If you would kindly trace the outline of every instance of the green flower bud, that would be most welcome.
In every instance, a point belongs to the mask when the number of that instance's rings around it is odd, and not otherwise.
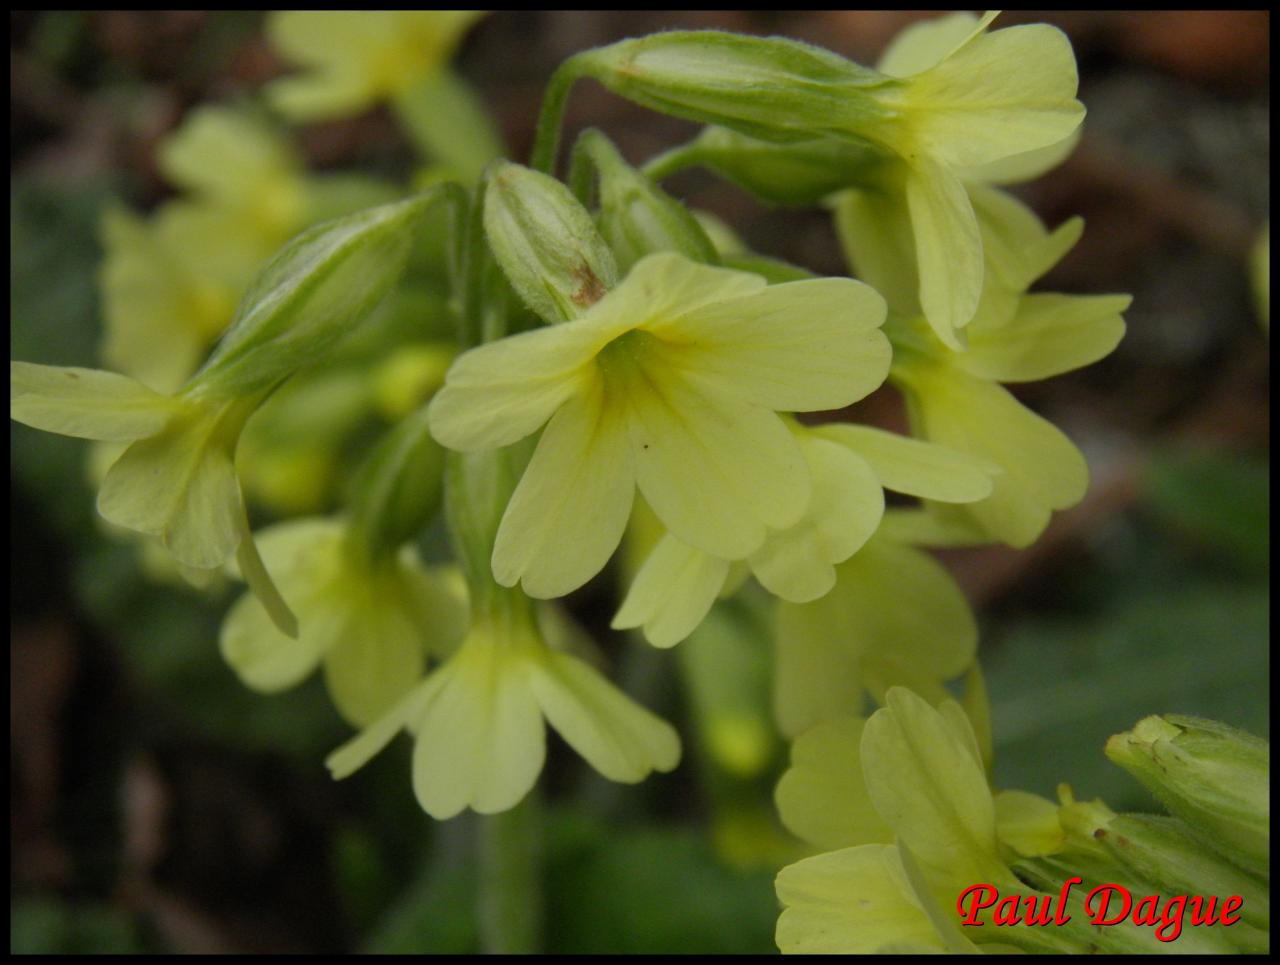
[[[602,297],[618,281],[615,259],[589,214],[565,186],[553,178],[513,163],[500,163],[491,169],[484,201],[484,226],[491,250],[517,294],[534,311],[550,323],[574,319]]]
[[[672,32],[624,41],[577,55],[562,68],[573,77],[590,76],[615,93],[653,110],[696,121],[729,126],[748,134],[776,141],[806,140],[827,135],[847,136],[862,123],[886,119],[892,114],[867,94],[873,89],[898,82],[828,51],[791,40],[742,36],[714,31]]]
[[[1165,894],[1216,896],[1219,900],[1238,895],[1244,900],[1239,914],[1243,921],[1265,932],[1269,930],[1269,886],[1241,871],[1196,841],[1181,820],[1164,816],[1137,814],[1115,814],[1100,801],[1070,803],[1059,811],[1059,819],[1068,834],[1100,847],[1105,854],[1139,877],[1153,883]],[[1225,936],[1246,951],[1260,951],[1259,938],[1264,945],[1268,939],[1253,929],[1234,927],[1225,930]]]
[[[1171,813],[1185,821],[1190,831],[1205,845],[1246,870],[1265,877],[1269,872],[1269,743],[1221,723],[1190,717],[1170,715],[1144,718],[1131,731],[1113,736],[1106,745],[1107,757],[1130,772],[1160,800]]]
[[[674,251],[702,263],[717,263],[715,247],[695,218],[684,206],[661,190],[652,180],[629,166],[611,142],[599,131],[584,132],[575,149],[572,182],[582,198],[590,187],[584,183],[590,172],[589,165],[594,167],[598,176],[600,207],[598,221],[601,233],[612,249],[624,272],[646,255],[662,251]]]
[[[316,226],[297,236],[270,262],[245,295],[236,316],[203,368],[194,377],[187,391],[191,395],[233,396],[267,389],[285,377],[314,362],[380,302],[402,275],[412,244],[415,225],[426,209],[439,201],[454,198],[457,189],[442,185],[411,199],[366,210]]]
[[[886,160],[887,154],[864,143],[830,138],[781,144],[749,137],[723,127],[709,127],[692,143],[658,159],[649,173],[657,178],[685,166],[702,165],[733,182],[763,200],[774,204],[807,207],[814,206],[833,193],[858,183]]]
[[[392,553],[423,529],[439,509],[443,487],[444,450],[430,435],[426,407],[424,406],[396,426],[375,448],[355,481],[353,491],[351,536],[358,550],[372,560]]]

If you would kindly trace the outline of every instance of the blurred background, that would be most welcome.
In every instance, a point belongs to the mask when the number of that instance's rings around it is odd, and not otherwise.
[[[1081,147],[1065,165],[1018,191],[1051,227],[1075,213],[1086,217],[1084,240],[1039,287],[1076,293],[1132,292],[1126,340],[1101,364],[1016,391],[1081,445],[1093,470],[1091,493],[1025,552],[996,548],[943,553],[978,613],[995,726],[997,784],[1051,794],[1060,780],[1119,809],[1144,806],[1137,788],[1100,753],[1105,737],[1156,711],[1200,714],[1268,735],[1269,623],[1269,342],[1249,259],[1269,213],[1269,16],[1266,12],[1006,13],[996,26],[1045,20],[1066,30],[1076,48],[1087,115]],[[215,952],[471,951],[478,949],[471,817],[436,825],[417,808],[408,784],[408,741],[384,754],[356,779],[334,785],[320,762],[347,734],[317,682],[269,699],[245,691],[217,656],[217,624],[232,597],[147,581],[133,552],[96,525],[84,444],[11,426],[11,951]],[[100,217],[113,200],[146,211],[171,193],[156,167],[155,146],[195,104],[241,100],[287,69],[264,41],[259,13],[11,13],[11,357],[87,367],[98,364]],[[556,742],[543,780],[545,941],[547,951],[772,952],[774,872],[795,854],[771,815],[771,788],[787,757],[775,739],[748,760],[720,750],[694,682],[733,625],[712,627],[677,657],[629,644],[605,628],[617,589],[606,578],[569,599],[633,693],[675,722],[687,745],[678,771],[623,790],[583,776],[584,765]],[[802,38],[868,64],[916,13],[572,12],[495,14],[470,32],[456,62],[495,114],[517,160],[528,155],[544,82],[562,58],[587,47],[664,28],[715,28]],[[829,216],[768,209],[704,172],[685,172],[665,184],[676,196],[722,217],[755,248],[822,273],[844,273]],[[380,112],[297,130],[299,145],[316,170],[354,169],[407,180],[413,158],[390,116]],[[645,112],[585,82],[572,94],[567,131],[598,125],[637,163],[688,138],[694,126]],[[901,403],[886,390],[860,406],[860,417],[902,429]],[[767,672],[768,648],[753,637],[746,646]],[[750,600],[737,635],[752,636]]]

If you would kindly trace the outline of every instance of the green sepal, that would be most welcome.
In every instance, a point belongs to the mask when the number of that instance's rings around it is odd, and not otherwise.
[[[620,270],[624,272],[646,255],[662,251],[675,251],[695,261],[713,264],[718,263],[715,246],[694,217],[681,203],[667,194],[650,179],[630,166],[607,137],[595,129],[582,133],[574,149],[570,182],[581,199],[588,194],[591,169],[595,169],[599,198],[598,224],[601,233],[614,252]]]
[[[1202,843],[1249,872],[1266,876],[1269,871],[1269,743],[1221,723],[1187,716],[1169,715],[1144,718],[1132,730],[1109,738],[1105,749],[1108,758],[1125,769],[1151,791],[1174,816],[1180,817]]]
[[[761,38],[714,31],[672,31],[620,42],[576,55],[561,68],[572,77],[592,77],[610,90],[649,109],[691,120],[725,126],[749,135],[775,141],[807,140],[828,135],[852,137],[860,124],[886,120],[890,114],[870,93],[876,88],[900,83],[830,52],[796,41],[775,37]]]
[[[362,211],[312,228],[297,236],[271,261],[244,295],[236,316],[203,368],[195,375],[186,392],[193,394],[227,396],[242,395],[266,388],[315,361],[380,303],[400,278],[407,263],[417,221],[434,203],[457,200],[459,188],[442,184],[410,199]]]
[[[616,284],[618,275],[615,259],[589,213],[563,184],[551,177],[514,163],[498,162],[489,169],[484,200],[483,224],[491,251],[518,296],[541,317],[552,324],[578,317]]]
[[[691,143],[657,159],[651,166],[664,176],[679,168],[700,164],[767,202],[784,206],[812,207],[834,193],[862,181],[879,167],[887,157],[886,153],[866,142],[830,138],[781,143],[754,138],[723,127],[711,126]]]

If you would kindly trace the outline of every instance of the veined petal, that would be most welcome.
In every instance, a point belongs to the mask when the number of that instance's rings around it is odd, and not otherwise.
[[[526,593],[536,598],[560,597],[582,585],[601,569],[620,542],[634,498],[635,478],[623,417],[597,376],[585,390],[565,404],[553,417],[507,507],[498,531],[493,552],[493,573],[498,582],[509,587],[521,581]]]
[[[749,559],[753,571],[762,584],[775,595],[792,602],[803,603],[821,597],[836,584],[834,564],[842,562],[857,552],[875,531],[883,514],[884,498],[880,482],[866,461],[848,448],[804,430],[799,436],[813,482],[813,495],[803,520],[786,530],[771,533],[761,548]]]
[[[868,426],[840,423],[815,427],[810,431],[821,438],[847,447],[869,463],[881,485],[894,491],[945,502],[970,502],[989,496],[992,491],[991,477],[1001,472],[999,466],[981,458],[931,443]]]
[[[1127,295],[1087,296],[1045,293],[1023,296],[1013,319],[1001,328],[988,330],[976,323],[969,330],[969,350],[954,357],[954,365],[981,379],[1002,382],[1019,382],[1040,380],[1087,365],[1108,355],[1125,335],[1125,324],[1122,315],[1133,299]]]
[[[1074,151],[1079,144],[1082,127],[1077,127],[1071,134],[1056,143],[980,165],[960,169],[957,173],[966,181],[1001,185],[1018,184],[1036,179],[1065,161]]]
[[[270,570],[280,595],[305,611],[308,617],[295,637],[284,634],[260,599],[250,593],[242,597],[232,608],[222,625],[219,641],[222,656],[245,685],[261,692],[272,693],[291,688],[311,673],[342,631],[346,620],[342,612],[331,605],[330,587],[338,573],[338,555],[341,525],[337,520],[301,519],[270,527],[257,537],[258,549],[265,561],[270,559]],[[240,575],[234,561],[228,568]]]
[[[522,653],[507,651],[507,641],[491,641],[473,634],[448,664],[436,673],[442,680],[418,719],[413,764],[413,786],[420,804],[434,819],[448,819],[468,807],[482,813],[495,813],[514,807],[534,785],[545,757],[545,732],[541,713],[530,688],[530,658]]]
[[[464,452],[501,448],[537,431],[574,394],[583,391],[589,379],[588,363],[613,334],[581,319],[575,322],[539,328],[469,350],[454,360],[447,373],[445,385],[431,401],[429,418],[432,434],[442,445]]]
[[[914,235],[905,195],[905,184],[894,187],[850,189],[839,194],[834,203],[837,233],[846,259],[856,277],[871,285],[886,298],[889,306],[898,313],[916,314],[920,311],[919,279]]]
[[[384,594],[372,594],[362,587],[364,599],[347,605],[345,617],[324,657],[324,669],[326,685],[335,705],[344,718],[357,725],[366,725],[376,720],[422,678],[426,662],[425,640],[417,623]],[[308,614],[302,625],[302,635],[308,634],[310,624],[322,616]]]
[[[970,883],[1001,881],[1006,874],[997,850],[993,799],[980,765],[938,711],[909,690],[894,687],[887,695],[887,706],[871,716],[865,728],[861,745],[864,775],[872,802],[924,868],[941,873],[941,881]]]
[[[907,200],[915,242],[920,282],[919,299],[929,324],[945,345],[958,352],[964,347],[957,330],[968,324],[976,312],[983,287],[984,271],[981,237],[976,217],[963,185],[949,170],[922,156],[914,161],[906,183]]]
[[[776,609],[774,709],[780,730],[785,736],[795,737],[823,721],[861,713],[865,702],[863,681],[860,665],[860,642],[850,639],[844,623],[850,611],[845,595],[837,588],[821,598],[808,604],[779,603]]]
[[[635,576],[627,595],[610,626],[615,629],[627,629],[643,626],[646,638],[654,647],[671,647],[685,639],[703,620],[725,583],[730,562],[697,550],[666,533],[655,547]]]
[[[675,768],[680,758],[680,740],[672,727],[631,700],[581,660],[566,653],[548,652],[541,661],[535,661],[530,668],[530,687],[549,723],[589,763],[606,778],[623,783],[637,783],[654,770],[666,772]]]
[[[218,428],[223,415],[222,410],[176,421],[158,435],[134,443],[109,470],[99,490],[97,509],[109,521],[136,531],[160,536],[174,558],[189,566],[207,569],[221,565],[234,552],[241,539],[242,515],[241,495],[230,452]]]
[[[994,14],[981,20],[968,12],[958,12],[913,23],[897,33],[881,56],[876,69],[889,76],[901,78],[919,73],[936,65],[994,19]]]
[[[891,349],[879,328],[886,316],[885,300],[868,285],[846,278],[823,278],[774,285],[749,295],[705,305],[664,329],[663,340],[682,347],[675,357],[691,378],[710,379],[726,392],[733,392],[754,403],[779,411],[815,411],[845,407],[877,389],[887,374]]]
[[[848,716],[826,721],[801,734],[791,746],[791,766],[782,776],[776,788],[775,799],[782,822],[793,834],[823,849],[835,849],[870,843],[891,843],[895,834],[875,810],[867,793],[860,760],[860,744],[866,719]]]
[[[1029,792],[1009,790],[995,794],[994,801],[997,836],[1001,844],[1011,848],[1022,857],[1034,857],[1055,854],[1065,846],[1065,834],[1058,820],[1059,806],[1054,802]]]
[[[1003,388],[950,367],[932,366],[910,369],[905,379],[910,383],[909,406],[913,422],[927,439],[987,458],[1005,471],[993,479],[994,487],[991,497],[963,507],[991,534],[1015,547],[1031,544],[1047,525],[1051,511],[1072,506],[1082,498],[1088,486],[1088,470],[1083,456],[1063,433],[1044,419],[1024,407]]]
[[[37,429],[79,438],[121,442],[144,439],[159,433],[184,408],[180,401],[157,394],[129,377],[99,370],[41,365],[11,361],[11,418]]]
[[[995,188],[971,183],[966,186],[982,235],[983,254],[989,271],[1006,288],[1017,295],[1023,294],[1033,282],[1055,265],[1078,241],[1083,231],[1083,219],[1071,218],[1050,233],[1031,209],[1010,194]],[[982,321],[981,317],[973,321],[975,325]]]
[[[843,622],[826,633],[842,633],[862,654],[866,682],[885,673],[883,667],[889,660],[913,669],[920,675],[939,682],[959,675],[973,662],[977,645],[977,626],[966,598],[946,568],[926,552],[875,535],[856,555],[838,567],[838,595],[843,601]]]
[[[776,883],[778,897],[784,908],[777,924],[776,941],[782,953],[834,954],[876,953],[908,947],[918,951],[945,951],[945,947],[907,882],[895,847],[885,844],[870,844],[815,856],[788,866],[779,873]]]
[[[376,721],[329,755],[325,763],[334,779],[341,780],[351,775],[379,753],[398,733],[420,717],[423,708],[432,700],[447,679],[438,673],[429,677],[403,697],[399,703]]]
[[[617,288],[593,307],[585,317],[597,324],[617,324],[625,321],[665,338],[668,330],[684,316],[707,305],[748,295],[765,289],[766,283],[762,277],[751,273],[709,266],[671,252],[660,252],[647,256],[636,263]]]
[[[775,413],[702,385],[696,387],[658,362],[645,371],[647,386],[627,385],[628,430],[635,462],[637,482],[648,503],[673,536],[705,552],[728,559],[743,558],[758,548],[765,538],[766,527],[784,528],[798,522],[810,497],[810,484],[804,458],[790,432]]]
[[[1078,80],[1075,60],[1069,40],[1058,28],[1043,24],[1012,27],[975,37],[930,69],[909,79],[904,106],[910,117],[911,138],[917,149],[944,164],[955,167],[976,166],[1057,143],[1070,135],[1084,118],[1084,108],[1076,99]]]

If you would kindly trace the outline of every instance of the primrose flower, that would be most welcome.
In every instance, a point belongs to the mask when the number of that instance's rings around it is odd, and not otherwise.
[[[295,640],[279,631],[258,599],[249,593],[236,602],[223,621],[220,644],[223,656],[245,684],[258,692],[273,693],[292,688],[322,665],[327,687],[342,717],[359,726],[367,726],[392,707],[424,675],[428,654],[443,658],[453,651],[464,635],[467,621],[464,589],[439,568],[426,569],[410,546],[375,562],[352,550],[344,520],[309,518],[282,523],[255,535],[259,549],[283,596],[306,617]]]
[[[978,20],[967,14],[957,14],[905,31],[882,57],[879,71],[902,80],[878,92],[880,101],[895,108],[896,116],[877,126],[870,138],[891,147],[905,163],[903,185],[913,233],[923,312],[942,342],[959,349],[957,331],[970,323],[977,310],[984,283],[982,231],[962,179],[967,175],[979,180],[1030,174],[1059,160],[1085,115],[1076,95],[1077,75],[1071,44],[1060,30],[1044,24],[1018,26],[987,34],[994,12]]]
[[[665,113],[726,127],[753,137],[785,143],[830,138],[878,148],[892,161],[907,205],[919,270],[919,299],[926,317],[944,343],[959,348],[959,332],[975,315],[983,285],[982,243],[977,219],[961,178],[969,175],[997,179],[1014,170],[1045,163],[1035,152],[1054,153],[1078,129],[1085,112],[1076,97],[1078,78],[1071,44],[1060,30],[1044,24],[1017,26],[987,34],[994,12],[978,20],[963,14],[909,30],[886,54],[879,71],[869,70],[818,48],[779,38],[751,38],[713,32],[674,32],[621,42],[576,56],[561,69],[568,77],[591,76],[618,93]]]
[[[413,786],[420,804],[433,818],[448,819],[468,807],[480,813],[495,813],[514,807],[532,787],[542,768],[546,752],[544,719],[603,776],[622,783],[637,783],[654,770],[671,771],[679,761],[680,745],[674,728],[631,701],[578,657],[550,649],[537,626],[529,601],[516,591],[497,590],[498,604],[480,608],[460,649],[384,716],[329,757],[328,765],[335,778],[344,778],[363,765],[406,727],[414,736]]]
[[[860,710],[867,693],[880,700],[891,685],[906,685],[936,702],[947,694],[942,682],[960,675],[973,663],[977,644],[977,626],[965,597],[945,567],[927,553],[901,538],[890,528],[876,533],[858,553],[836,567],[836,586],[822,598],[804,604],[782,601],[776,610],[775,715],[784,734],[793,736],[824,720]]]
[[[812,411],[844,407],[879,387],[889,360],[889,344],[880,331],[884,302],[871,288],[849,279],[820,279],[769,286],[759,276],[701,265],[667,252],[642,258],[622,282],[577,318],[470,350],[456,360],[431,405],[431,431],[443,445],[462,451],[482,451],[512,444],[548,424],[499,526],[492,558],[493,576],[505,587],[520,582],[531,597],[558,597],[580,586],[601,569],[621,539],[638,488],[668,531],[691,547],[724,559],[745,558],[762,546],[770,529],[785,530],[802,519],[812,491],[805,453],[776,411]]]
[[[484,11],[311,11],[293,10],[276,12],[269,18],[267,30],[274,46],[288,59],[308,69],[304,73],[275,81],[267,89],[272,104],[286,116],[301,122],[358,114],[410,88],[423,79],[443,70],[467,30],[484,15]]]
[[[994,492],[987,498],[962,507],[934,507],[941,513],[971,517],[988,534],[1018,548],[1032,543],[1046,527],[1052,512],[1077,504],[1088,487],[1088,471],[1083,455],[1060,430],[1022,405],[998,383],[1038,380],[1086,365],[1108,354],[1125,333],[1122,314],[1132,300],[1126,295],[1076,296],[1043,292],[1019,297],[1013,317],[1006,322],[981,316],[968,327],[969,349],[958,353],[945,348],[918,319],[892,319],[889,327],[898,349],[890,378],[905,394],[914,434],[983,457],[1004,470],[994,480]]]
[[[102,371],[11,362],[11,417],[34,428],[102,442],[131,443],[108,470],[99,489],[97,509],[108,522],[158,538],[178,563],[199,570],[215,569],[236,552],[246,578],[285,632],[296,633],[296,619],[280,598],[254,547],[234,466],[234,448],[245,423],[262,399],[260,394],[238,397],[205,397],[197,393],[164,396],[123,375]]]
[[[837,423],[808,428],[790,423],[809,467],[813,490],[803,517],[787,529],[771,530],[761,546],[744,560],[759,582],[774,595],[793,603],[807,603],[825,596],[837,584],[837,566],[859,551],[879,526],[884,510],[884,489],[950,502],[968,502],[989,496],[996,467],[956,451],[864,426]],[[612,624],[615,629],[643,626],[647,639],[657,647],[673,646],[693,631],[725,588],[735,562],[696,550],[669,533],[661,538],[636,576]]]
[[[121,208],[109,209],[100,228],[105,254],[99,278],[105,316],[104,363],[160,392],[175,392],[194,371],[207,349],[232,321],[238,302],[255,276],[288,239],[312,223],[392,199],[379,183],[360,177],[307,177],[302,159],[280,132],[243,110],[206,105],[192,111],[160,145],[157,163],[168,181],[186,192],[144,220]]]
[[[775,936],[782,952],[837,953],[1027,951],[1031,952],[1156,951],[1162,947],[1152,930],[1127,922],[1104,930],[1088,923],[1078,892],[1062,897],[1035,891],[1022,882],[1011,865],[1063,852],[1066,841],[1054,803],[1023,792],[991,793],[975,737],[964,710],[947,698],[936,707],[906,688],[894,687],[885,694],[885,705],[867,720],[847,719],[831,722],[797,740],[793,769],[786,774],[777,794],[785,823],[821,845],[841,848],[796,863],[780,871],[775,885],[783,907]],[[1070,921],[1051,928],[1037,926],[1022,916],[1005,927],[961,928],[956,898],[975,882],[993,886],[1001,896],[1032,894],[1043,908],[1056,898],[1069,909]],[[1182,952],[1232,950],[1219,936],[1186,934]],[[990,907],[973,912],[986,927],[993,921]],[[824,775],[822,764],[842,769],[843,775]]]

